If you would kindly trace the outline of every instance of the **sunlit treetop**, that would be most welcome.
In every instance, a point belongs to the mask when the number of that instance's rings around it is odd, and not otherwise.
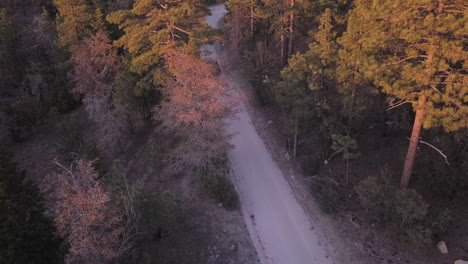
[[[184,45],[191,46],[194,52],[198,51],[198,47],[202,44],[211,42],[215,33],[204,21],[204,17],[207,13],[203,1],[196,0],[188,1],[184,0],[176,1],[136,0],[132,10],[123,10],[110,14],[107,18],[108,21],[119,26],[120,29],[124,31],[124,35],[116,41],[116,45],[125,48],[131,56],[131,70],[136,73],[140,74],[152,69],[153,67],[161,64],[163,56],[170,50],[177,46]]]
[[[82,39],[89,37],[103,26],[103,16],[102,12],[98,6],[85,0],[76,0],[72,1],[66,0],[54,0],[54,3],[58,10],[57,22],[58,40],[59,46],[67,48],[77,44]],[[98,1],[93,1],[99,5]]]
[[[427,100],[424,107],[425,113],[423,121],[423,127],[441,126],[447,131],[452,131],[468,127],[468,8],[466,1],[458,0],[446,1],[422,0],[379,0],[375,1],[365,0],[360,0],[355,3],[356,7],[351,13],[348,22],[348,28],[343,38],[355,42],[354,46],[367,52],[369,56],[361,58],[359,62],[364,69],[365,77],[372,79],[386,93],[396,98],[400,103],[411,102],[416,107],[416,102],[423,97]]]

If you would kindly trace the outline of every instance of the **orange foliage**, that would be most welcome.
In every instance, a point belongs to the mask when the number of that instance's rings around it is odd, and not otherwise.
[[[72,49],[72,60],[74,64],[74,70],[72,74],[72,79],[76,82],[73,92],[86,96],[92,96],[101,92],[112,88],[116,77],[120,71],[121,63],[116,51],[106,34],[102,32],[99,32],[91,37],[86,39]]]
[[[173,162],[171,167],[175,173],[192,169],[205,169],[214,159],[222,157],[229,148],[228,137],[224,132],[224,120],[230,113],[232,101],[226,90],[226,86],[217,75],[217,70],[215,66],[202,59],[198,58],[183,50],[171,52],[166,58],[167,69],[171,77],[166,80],[163,91],[168,99],[162,102],[160,106],[156,107],[154,119],[162,122],[162,129],[169,133],[174,133],[185,141],[177,145],[172,153]]]
[[[79,160],[68,168],[66,168],[57,163],[61,168],[61,172],[52,175],[47,178],[47,191],[54,204],[51,210],[57,230],[59,236],[65,239],[69,245],[69,251],[66,259],[68,263],[82,263],[99,264],[108,263],[123,254],[126,248],[122,244],[124,230],[120,213],[110,204],[110,195],[103,188],[97,180],[98,175],[92,165],[90,161]]]

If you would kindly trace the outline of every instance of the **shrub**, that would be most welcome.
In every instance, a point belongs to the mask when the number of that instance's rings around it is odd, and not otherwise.
[[[306,175],[318,175],[320,170],[320,168],[323,163],[323,159],[317,156],[307,155],[302,155],[297,158],[301,161],[300,162],[301,168],[305,176]]]
[[[167,237],[176,232],[182,225],[184,221],[184,214],[179,204],[174,196],[168,193],[164,193],[160,197],[156,197],[150,193],[144,190],[138,190],[136,198],[136,208],[139,214],[138,229],[143,234],[143,238],[150,239],[160,239],[164,237]]]
[[[411,225],[417,221],[423,220],[427,213],[428,205],[416,191],[411,189],[401,189],[396,192],[395,201],[395,209],[398,214],[400,218],[401,224],[402,226],[406,224]]]
[[[445,232],[449,223],[451,218],[447,210],[443,211],[439,211],[434,209],[430,210],[428,205],[416,191],[411,189],[403,189],[395,190],[391,184],[391,178],[386,169],[381,172],[381,177],[369,177],[359,183],[355,188],[361,206],[366,210],[369,220],[378,222],[383,225],[388,224],[398,225],[404,229],[411,241],[417,248],[422,250],[428,248],[432,243],[432,238],[433,234],[441,234]]]
[[[11,138],[17,142],[20,142],[26,139],[31,133],[33,128],[37,126],[40,120],[44,115],[43,107],[36,99],[30,96],[23,96],[9,106],[5,110],[6,115],[10,117],[8,128]]]
[[[150,140],[150,141],[146,146],[146,166],[148,171],[146,172],[150,175],[153,175],[158,176],[163,167],[163,164],[165,156],[165,150],[158,144],[152,140]]]
[[[360,203],[365,210],[369,218],[374,221],[382,223],[390,222],[394,222],[394,192],[392,188],[388,185],[383,184],[377,177],[369,177],[362,181],[355,187]]]
[[[432,230],[432,232],[436,235],[442,235],[446,233],[450,223],[452,222],[453,218],[448,209],[442,210],[441,209],[429,208],[428,211],[427,215],[424,219],[424,225]]]
[[[409,227],[406,231],[413,245],[415,245],[418,249],[423,250],[428,249],[432,244],[432,233],[430,229],[425,227],[421,225],[415,225],[410,228]]]
[[[71,95],[69,86],[66,79],[62,78],[55,78],[53,83],[49,87],[47,95],[45,99],[45,103],[48,109],[53,108],[57,109],[59,113],[66,113],[74,109],[78,105],[78,101]]]
[[[207,192],[210,198],[214,200],[219,203],[222,203],[223,207],[229,210],[233,210],[239,208],[239,199],[237,194],[233,185],[226,176],[225,174],[211,174],[204,172],[201,176],[201,181],[204,188]]]
[[[359,199],[364,208],[369,209],[378,205],[379,201],[381,198],[383,189],[381,184],[379,183],[377,178],[375,177],[369,177],[359,183],[355,188]]]
[[[440,161],[431,161],[422,166],[420,170],[416,171],[415,180],[418,184],[424,186],[424,188],[432,194],[451,197],[468,197],[468,177],[466,177],[466,171],[468,167],[467,163],[447,165]]]
[[[82,118],[76,114],[71,114],[68,118],[64,118],[61,122],[57,123],[56,128],[58,133],[57,144],[58,149],[64,157],[68,160],[73,160],[77,154],[82,153],[84,148],[84,136],[83,134],[84,126]]]
[[[337,185],[330,181],[315,181],[311,186],[312,195],[315,197],[320,207],[324,212],[329,213],[333,213],[338,211],[338,207],[340,203],[339,203],[342,197]]]

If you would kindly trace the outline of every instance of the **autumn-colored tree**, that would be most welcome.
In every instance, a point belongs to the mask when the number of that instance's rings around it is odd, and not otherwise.
[[[16,165],[12,160],[11,154],[6,151],[3,145],[0,145],[0,251],[0,263],[36,264],[61,263],[59,251],[59,240],[54,237],[55,230],[52,221],[43,215],[45,210],[42,197],[36,185],[25,179],[25,172],[17,169]]]
[[[111,156],[117,154],[122,151],[123,141],[127,128],[124,120],[125,117],[119,115],[121,110],[117,107],[116,107],[112,99],[113,94],[112,91],[103,91],[97,96],[92,96],[84,98],[83,101],[87,115],[96,126],[96,134],[99,149],[102,154],[106,154]]]
[[[72,58],[74,65],[72,76],[75,84],[74,93],[82,95],[86,111],[89,117],[96,125],[101,150],[112,154],[119,150],[124,130],[122,119],[118,117],[118,113],[113,101],[113,95],[115,91],[116,80],[122,69],[121,61],[115,49],[110,43],[110,41],[104,32],[100,31],[94,35],[85,39],[80,43],[73,47]]]
[[[360,65],[364,68],[365,76],[373,79],[375,84],[382,88],[383,92],[395,99],[393,107],[406,103],[411,103],[416,113],[413,125],[413,129],[402,175],[401,184],[404,188],[408,186],[416,154],[417,147],[422,127],[427,128],[440,126],[449,132],[468,127],[468,81],[467,64],[468,52],[465,48],[468,44],[468,27],[467,5],[462,0],[394,1],[381,0],[377,1],[360,0],[355,2],[356,6],[349,17],[347,34],[360,34],[355,41],[357,49],[372,51],[372,56],[361,57]]]
[[[226,86],[216,74],[217,70],[214,65],[192,55],[184,50],[178,50],[167,55],[167,70],[171,76],[166,80],[163,91],[167,99],[154,109],[154,120],[162,122],[161,127],[164,131],[177,135],[181,139],[173,151],[171,157],[173,161],[171,168],[176,172],[184,171],[191,169],[196,171],[209,168],[216,159],[223,157],[229,148],[228,137],[224,131],[224,119],[229,115],[232,101],[226,91]]]
[[[97,34],[85,39],[80,43],[76,45],[73,49],[72,59],[74,66],[72,77],[76,86],[72,91],[85,97],[99,96],[103,92],[112,90],[115,82],[115,80],[121,69],[121,64],[120,59],[117,55],[117,52],[111,44],[109,39],[104,32],[100,31]]]
[[[115,207],[110,199],[110,195],[104,188],[97,179],[98,175],[94,168],[91,161],[79,160],[68,167],[68,168],[58,163],[60,168],[60,172],[50,175],[47,179],[47,188],[45,191],[49,194],[53,204],[51,211],[58,233],[67,243],[69,247],[68,254],[66,258],[66,263],[85,263],[98,264],[109,263],[123,254],[128,247],[124,243],[124,226],[122,220],[122,214]]]

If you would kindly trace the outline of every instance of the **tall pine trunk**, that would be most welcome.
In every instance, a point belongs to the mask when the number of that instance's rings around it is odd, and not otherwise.
[[[281,62],[283,66],[286,64],[285,47],[284,42],[285,44],[285,38],[283,33],[281,33],[280,40],[281,58]]]
[[[255,2],[256,1],[252,0],[250,10],[250,30],[252,38],[253,40],[254,36],[254,29],[255,31],[254,22],[254,12],[255,14],[254,5]]]
[[[401,180],[400,186],[403,188],[407,188],[408,186],[412,171],[416,154],[416,152],[419,141],[420,132],[422,127],[422,123],[424,116],[424,109],[427,99],[423,91],[418,102],[418,108],[417,108],[411,137],[409,146],[405,161],[404,167]]]
[[[294,36],[294,29],[295,15],[294,10],[295,0],[290,0],[290,7],[289,24],[289,32],[288,51],[288,57],[292,55],[293,54]]]
[[[287,61],[287,57],[285,49],[285,36],[284,34],[286,26],[285,28],[284,8],[284,1],[281,1],[281,20],[280,37],[281,61],[281,65],[284,66],[286,65]]]
[[[415,158],[421,130],[425,112],[424,112],[427,100],[427,96],[423,89],[420,93],[420,96],[418,100],[418,106],[416,110],[415,118],[413,126],[412,134],[410,139],[410,143],[406,157],[401,180],[400,184],[401,188],[408,188],[409,182],[411,176]],[[429,88],[430,84],[430,76],[432,73],[432,66],[434,55],[436,51],[436,46],[431,46],[428,52],[426,61],[427,83],[424,85]]]

